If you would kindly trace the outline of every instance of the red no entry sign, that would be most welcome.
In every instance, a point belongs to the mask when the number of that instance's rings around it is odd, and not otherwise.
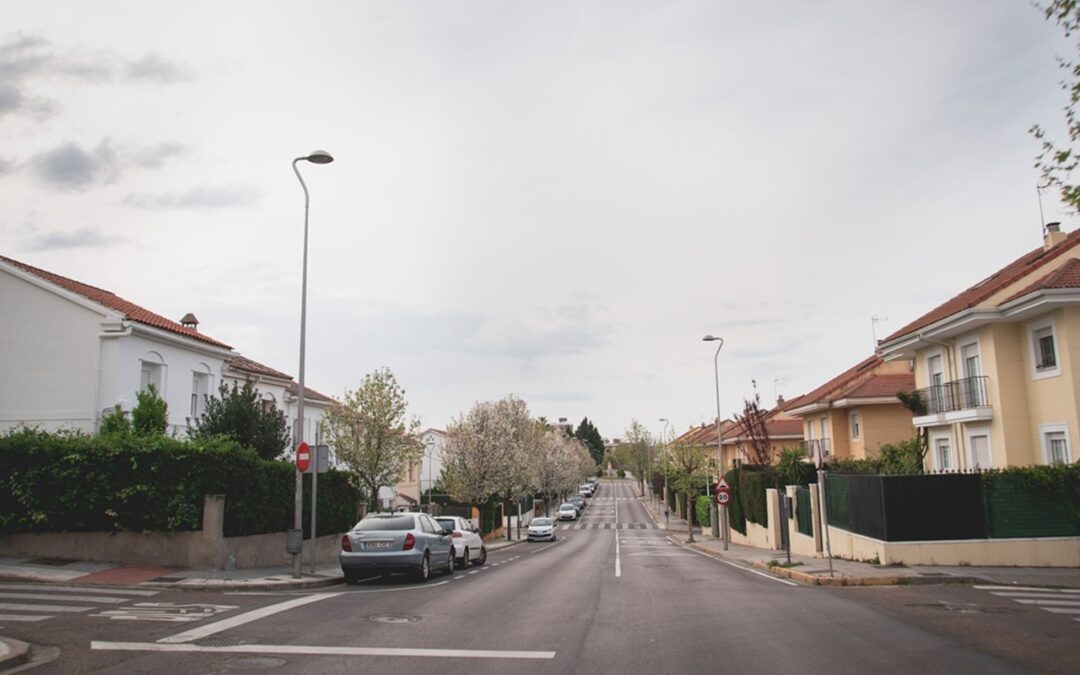
[[[302,442],[297,446],[296,457],[296,463],[298,470],[302,473],[307,472],[309,468],[311,456],[309,447],[306,442]]]

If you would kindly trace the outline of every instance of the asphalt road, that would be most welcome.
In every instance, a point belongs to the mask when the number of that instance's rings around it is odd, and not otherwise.
[[[1078,672],[1080,623],[1027,606],[1009,607],[1009,612],[961,612],[928,607],[944,601],[955,607],[1010,604],[980,589],[947,587],[830,590],[804,587],[700,554],[675,544],[653,525],[629,482],[604,482],[581,521],[560,530],[558,542],[515,546],[490,555],[488,565],[435,577],[424,586],[407,579],[371,579],[354,587],[338,586],[316,592],[260,594],[159,593],[148,597],[64,589],[70,600],[50,600],[54,606],[95,606],[81,611],[52,612],[53,618],[32,623],[9,623],[0,618],[3,634],[59,649],[58,659],[34,669],[33,673],[204,673],[260,669],[283,673],[682,673],[686,672],[785,673],[975,673]],[[0,604],[29,602],[0,595]],[[9,596],[33,593],[12,587]],[[994,637],[1007,629],[1008,639]]]

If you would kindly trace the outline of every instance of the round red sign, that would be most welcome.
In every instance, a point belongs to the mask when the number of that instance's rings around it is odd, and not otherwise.
[[[725,491],[718,491],[716,494],[716,503],[720,505],[727,505],[731,500],[731,496],[729,492]]]
[[[296,465],[300,472],[307,472],[310,465],[310,448],[306,442],[302,442],[297,446],[296,457]]]

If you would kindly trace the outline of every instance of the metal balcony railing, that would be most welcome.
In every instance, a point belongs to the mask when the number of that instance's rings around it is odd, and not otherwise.
[[[918,390],[914,392],[925,405],[927,414],[932,414],[973,409],[973,408],[990,406],[987,394],[987,376],[977,376],[945,383]]]
[[[822,458],[829,458],[831,454],[831,439],[827,438],[822,439],[810,439],[805,441],[807,448],[808,456],[812,458],[816,457],[818,449],[820,448]]]

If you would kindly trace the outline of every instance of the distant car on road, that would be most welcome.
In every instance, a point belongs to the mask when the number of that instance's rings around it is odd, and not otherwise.
[[[479,534],[479,529],[473,526],[471,521],[461,517],[453,516],[442,516],[434,518],[436,522],[445,530],[451,533],[452,542],[457,562],[460,567],[467,567],[471,564],[481,565],[485,564],[487,555],[483,541]]]
[[[586,501],[584,497],[579,494],[574,494],[567,498],[566,502],[571,504],[575,506],[579,515],[584,511],[586,505]]]
[[[455,567],[451,534],[438,525],[429,515],[422,513],[376,513],[365,516],[342,538],[339,559],[346,584],[356,584],[364,573],[386,574],[401,573],[413,573],[421,582],[429,580],[432,569],[445,569],[448,574],[453,574]]]
[[[572,503],[567,502],[559,506],[558,513],[558,520],[576,520],[579,514],[577,506]]]
[[[579,486],[578,493],[583,496],[592,498],[596,488],[592,485],[587,483]]]
[[[556,541],[556,523],[552,518],[544,517],[538,517],[531,520],[528,530],[527,538],[529,542],[545,540]]]

